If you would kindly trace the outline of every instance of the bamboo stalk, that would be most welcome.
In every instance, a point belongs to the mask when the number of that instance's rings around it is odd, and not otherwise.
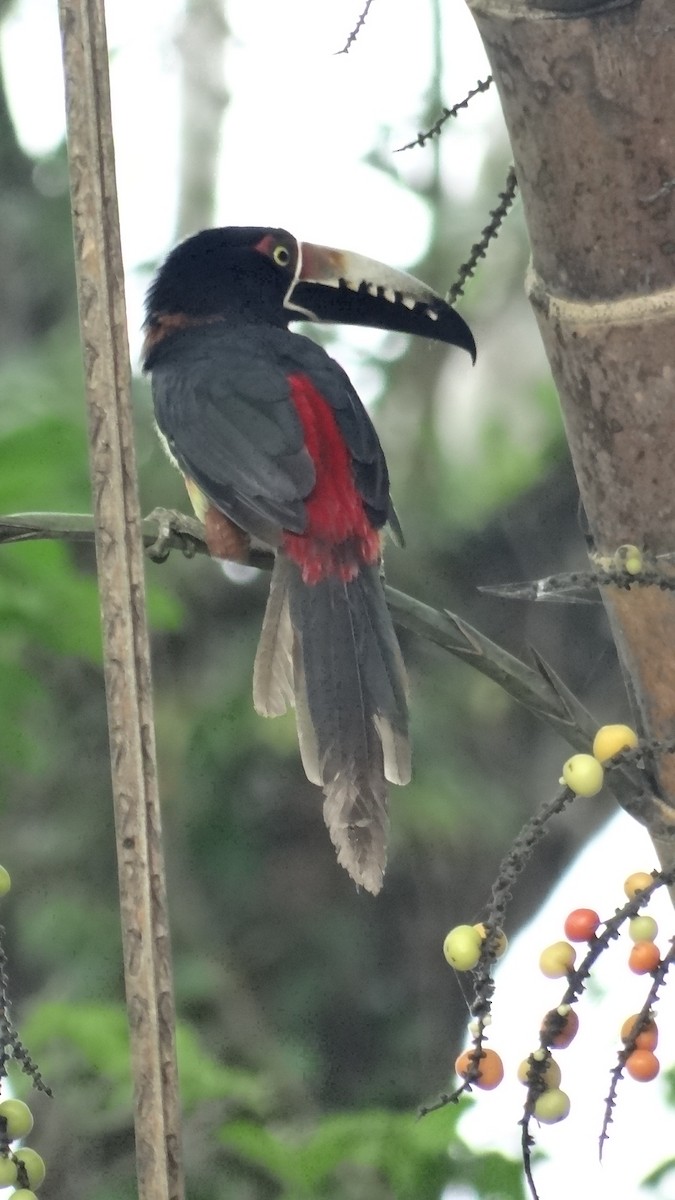
[[[144,571],[130,401],[130,375],[109,94],[108,61],[103,0],[60,0],[75,254],[89,425],[89,444],[103,636],[126,991],[134,1081],[136,1150],[139,1200],[183,1200],[183,1187],[171,960],[155,752],[151,677],[145,612]]]
[[[561,401],[570,448],[589,529],[598,555],[610,558],[621,544],[634,543],[656,556],[671,552],[675,510],[671,471],[675,453],[675,408],[673,404],[675,297],[673,281],[675,147],[667,131],[674,125],[672,0],[508,0],[469,0],[500,92],[533,254],[527,285]],[[675,728],[675,592],[654,586],[627,590],[603,587],[602,591],[638,730],[648,740],[667,746]],[[675,867],[675,756],[658,749],[647,765],[655,797],[647,823],[664,870]]]

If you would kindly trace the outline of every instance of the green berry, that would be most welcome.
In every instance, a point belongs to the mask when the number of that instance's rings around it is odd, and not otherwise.
[[[533,1111],[536,1119],[545,1124],[554,1124],[565,1119],[568,1115],[570,1110],[570,1100],[566,1093],[557,1088],[542,1092],[535,1102]]]
[[[451,930],[444,939],[443,951],[447,961],[456,971],[465,971],[472,970],[478,963],[480,957],[482,938],[476,927],[469,925],[459,925]]]
[[[5,1187],[16,1183],[17,1179],[17,1170],[16,1165],[12,1159],[6,1156],[0,1156],[0,1187]]]
[[[28,1181],[29,1187],[33,1189],[38,1188],[45,1178],[46,1170],[44,1161],[36,1151],[27,1147],[22,1147],[14,1156],[16,1163],[23,1165]]]
[[[629,921],[629,937],[633,942],[646,941],[650,942],[655,940],[658,934],[658,926],[656,920],[652,917],[646,914],[642,914],[635,917]]]
[[[642,551],[637,545],[631,544],[624,544],[619,546],[614,556],[614,564],[619,570],[623,569],[628,573],[632,575],[638,575],[644,568],[644,557]]]
[[[11,1193],[10,1200],[38,1200],[35,1192],[31,1190],[22,1188]]]
[[[7,1139],[11,1141],[26,1137],[31,1131],[33,1127],[33,1116],[30,1109],[23,1101],[15,1099],[8,1099],[0,1103],[0,1122],[4,1119]]]
[[[11,887],[11,878],[9,873],[4,866],[0,866],[0,898],[8,893]]]

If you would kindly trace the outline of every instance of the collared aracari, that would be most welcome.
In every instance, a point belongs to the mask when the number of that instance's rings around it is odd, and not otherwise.
[[[345,372],[319,345],[287,328],[292,320],[339,322],[415,334],[463,347],[475,358],[475,343],[466,323],[444,300],[415,278],[358,255],[300,242],[283,229],[229,227],[202,231],[176,246],[161,267],[148,291],[144,366],[151,374],[157,427],[170,457],[183,474],[194,509],[205,524],[208,547],[216,557],[245,559],[251,541],[275,550],[275,565],[253,675],[254,704],[259,713],[273,717],[295,706],[300,749],[307,777],[324,789],[324,816],[340,862],[358,884],[375,894],[380,890],[385,866],[388,823],[387,781],[405,785],[411,771],[405,669],[386,603],[380,572],[382,531],[388,523],[395,537],[401,533],[390,498],[387,466],[375,429]]]

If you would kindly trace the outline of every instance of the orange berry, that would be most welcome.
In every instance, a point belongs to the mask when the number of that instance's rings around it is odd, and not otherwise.
[[[635,1037],[635,1048],[653,1051],[658,1044],[658,1030],[656,1022],[653,1018],[649,1018],[648,1023]],[[638,1013],[624,1020],[620,1034],[622,1041],[627,1042],[630,1040],[632,1032],[638,1019]]]
[[[657,946],[652,941],[638,941],[633,946],[629,956],[628,963],[629,969],[634,973],[640,975],[647,974],[653,971],[659,965],[660,959],[660,952]]]
[[[477,1067],[477,1073],[475,1078],[471,1078],[471,1083],[484,1090],[491,1090],[497,1087],[504,1077],[504,1069],[501,1057],[492,1049],[482,1049],[477,1060],[478,1051],[468,1050],[459,1055],[455,1064],[455,1070],[458,1075],[464,1078],[470,1077]]]
[[[654,1079],[660,1071],[660,1063],[652,1051],[645,1049],[635,1049],[626,1060],[625,1067],[628,1074],[637,1081],[648,1082]]]
[[[498,959],[502,957],[508,948],[508,940],[502,929],[498,928],[494,930],[496,937],[493,946],[493,951],[494,957]],[[482,923],[474,924],[473,928],[479,935],[482,941],[486,940],[487,934],[486,926]]]
[[[603,763],[612,758],[623,750],[636,748],[638,744],[638,737],[634,730],[625,725],[603,725],[596,733],[593,744],[593,756]]]
[[[568,1047],[578,1032],[579,1020],[577,1013],[566,1005],[561,1005],[559,1009],[550,1011],[546,1016],[542,1025],[541,1032],[561,1026],[555,1034],[549,1035],[548,1044],[553,1048],[559,1049]],[[560,1008],[568,1010],[561,1013]]]
[[[567,938],[572,942],[584,942],[592,940],[600,923],[600,916],[593,910],[583,908],[571,911],[564,924],[564,931]]]
[[[653,876],[646,872],[639,871],[633,873],[627,877],[623,885],[625,894],[630,901],[634,898],[638,891],[643,891],[652,885],[654,881]]]

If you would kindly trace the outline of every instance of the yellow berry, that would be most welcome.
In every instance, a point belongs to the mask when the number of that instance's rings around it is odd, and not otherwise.
[[[646,872],[640,871],[631,874],[624,882],[624,892],[629,900],[634,899],[638,891],[643,891],[650,887],[653,883],[654,879],[652,875]]]
[[[539,961],[540,969],[545,976],[552,979],[566,977],[573,967],[576,959],[576,951],[568,941],[559,941],[549,946],[542,951]]]
[[[8,893],[11,887],[11,878],[9,873],[4,866],[0,866],[0,898]]]
[[[643,554],[639,547],[633,544],[622,544],[616,551],[614,557],[614,564],[619,570],[623,570],[632,575],[637,575],[644,569],[644,559]]]
[[[481,942],[481,937],[474,926],[468,925],[459,925],[451,930],[444,939],[443,951],[447,961],[456,971],[465,971],[472,970],[477,964],[480,958]]]
[[[562,773],[562,782],[578,795],[585,797],[592,797],[602,790],[604,775],[603,767],[593,755],[585,754],[576,754],[565,762]]]
[[[533,1111],[536,1119],[545,1124],[554,1124],[565,1119],[568,1115],[570,1110],[570,1100],[567,1094],[555,1087],[542,1093],[535,1102]]]
[[[517,1075],[519,1081],[528,1086],[533,1079],[540,1080],[546,1090],[558,1088],[561,1081],[561,1071],[559,1066],[553,1058],[549,1056],[545,1067],[534,1068],[529,1059],[523,1060],[518,1068]],[[535,1052],[531,1057],[536,1060],[539,1052]]]
[[[638,744],[638,737],[635,731],[626,725],[620,724],[602,726],[596,733],[593,743],[593,755],[601,763],[605,762],[624,750],[636,748]]]
[[[502,929],[497,929],[492,932],[496,935],[493,945],[493,949],[494,957],[498,959],[502,957],[508,948],[508,940]],[[481,942],[485,940],[487,936],[487,931],[486,927],[482,922],[473,926],[479,935]]]

